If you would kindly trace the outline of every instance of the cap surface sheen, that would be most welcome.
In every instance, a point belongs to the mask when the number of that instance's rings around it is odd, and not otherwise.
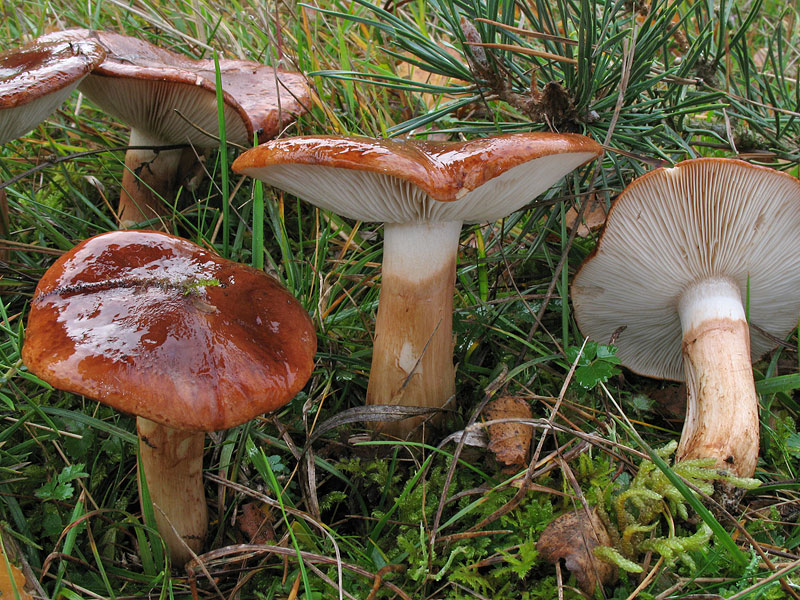
[[[91,41],[71,42],[63,40],[40,38],[25,46],[0,53],[0,144],[26,133],[54,112],[90,70],[102,61],[105,53],[101,46]]]
[[[595,253],[586,260],[573,280],[572,297],[576,318],[583,334],[600,343],[606,343],[619,328],[624,327],[615,342],[622,363],[639,374],[683,381],[681,345],[682,331],[677,307],[682,293],[699,280],[713,278],[730,280],[738,286],[743,304],[749,295],[751,354],[754,361],[776,344],[758,329],[781,338],[796,325],[800,308],[800,181],[784,173],[732,159],[701,158],[679,163],[676,167],[654,170],[631,183],[615,201]]]
[[[350,218],[395,223],[430,220],[475,222],[490,221],[507,215],[528,203],[570,171],[602,153],[602,147],[591,139],[575,134],[521,133],[483,138],[465,142],[431,142],[416,140],[401,141],[353,137],[319,136],[288,138],[268,142],[241,155],[233,164],[233,169],[285,190],[316,205]]]
[[[97,40],[107,51],[107,59],[82,83],[81,88],[95,103],[130,125],[165,143],[192,143],[201,147],[216,146],[219,133],[217,111],[215,66],[213,60],[195,60],[136,38],[111,32],[77,29],[64,32],[74,38]],[[302,112],[310,97],[304,75],[245,60],[219,59],[227,140],[250,147],[255,133],[262,139],[270,139]]]
[[[99,235],[78,245],[57,260],[38,284],[32,303],[22,355],[26,366],[34,373],[57,388],[92,397],[110,406],[179,429],[210,431],[231,427],[284,405],[304,386],[312,369],[317,340],[311,320],[300,304],[281,285],[262,272],[224,259],[185,240],[164,233],[145,231],[122,231]]]

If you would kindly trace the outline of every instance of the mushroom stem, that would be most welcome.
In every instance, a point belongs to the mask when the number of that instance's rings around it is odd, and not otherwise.
[[[679,311],[683,334],[682,348],[687,392],[687,414],[677,454],[679,460],[714,457],[717,461],[716,466],[739,476],[751,477],[755,471],[759,447],[759,406],[752,374],[749,331],[738,286],[730,279],[712,278],[696,283],[682,294],[679,303]]]
[[[435,223],[385,224],[381,293],[376,323],[372,363],[366,401],[367,405],[393,405],[442,408],[453,395],[455,390],[453,359],[452,312],[457,253],[461,221]],[[396,421],[375,424],[379,431],[405,439],[425,417],[415,417]]]
[[[145,220],[168,215],[170,206],[174,198],[178,178],[177,174],[182,152],[182,149],[162,150],[141,149],[135,150],[131,149],[126,152],[124,170],[118,211],[119,227],[127,228]],[[133,128],[130,137],[129,146],[164,146],[168,143],[152,138]]]
[[[141,462],[154,510],[157,527],[168,548],[172,562],[181,566],[193,558],[187,546],[196,554],[201,551],[207,530],[208,518],[202,475],[205,432],[178,430],[138,416],[137,424]],[[142,499],[140,486],[140,504]]]

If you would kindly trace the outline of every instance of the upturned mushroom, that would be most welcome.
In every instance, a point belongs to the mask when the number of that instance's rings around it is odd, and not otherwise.
[[[519,133],[460,142],[435,142],[323,136],[290,138],[269,142],[242,154],[233,164],[234,171],[249,175],[289,192],[317,206],[349,218],[384,223],[382,280],[367,398],[367,404],[442,408],[455,393],[452,330],[452,311],[457,253],[462,224],[497,220],[526,205],[570,171],[601,154],[601,146],[588,138],[575,134]],[[388,433],[404,438],[420,424],[421,416],[377,426]]]
[[[84,395],[137,417],[141,463],[155,510],[156,521],[174,562],[182,565],[201,549],[207,530],[207,512],[202,479],[204,432],[230,428],[285,405],[302,388],[311,374],[316,346],[315,330],[305,310],[280,284],[262,272],[222,258],[183,239],[154,231],[117,231],[90,238],[60,257],[39,281],[31,306],[22,354],[26,368],[56,388]]]
[[[759,448],[759,405],[750,365],[797,325],[800,302],[800,181],[784,173],[732,159],[703,158],[685,161],[672,168],[657,169],[633,181],[616,200],[594,254],[586,260],[572,282],[572,297],[576,319],[584,336],[605,344],[615,335],[621,363],[641,375],[687,382],[687,413],[676,458],[680,459],[715,458],[717,466],[735,475],[749,477],[755,472]]]
[[[22,47],[0,53],[0,145],[27,133],[56,110],[89,72],[105,58],[103,47],[89,40],[73,42],[40,38]]]
[[[181,149],[157,150],[158,146],[190,144],[198,148],[217,147],[219,132],[214,60],[195,60],[130,36],[109,32],[78,29],[58,33],[58,39],[94,40],[106,49],[107,57],[81,84],[80,90],[98,106],[131,126],[129,145],[155,149],[130,149],[126,154],[118,216],[122,227],[165,214],[177,191]],[[309,100],[309,93],[304,75],[245,60],[220,59],[219,63],[223,92],[226,137],[229,142],[250,148],[256,135],[261,142],[271,139],[305,110]]]

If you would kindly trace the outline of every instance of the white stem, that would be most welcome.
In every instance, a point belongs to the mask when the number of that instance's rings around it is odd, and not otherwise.
[[[461,221],[432,223],[386,224],[384,230],[384,253],[380,299],[375,331],[372,365],[367,394],[367,405],[393,405],[442,408],[453,395],[455,390],[453,359],[452,312],[456,264]],[[381,431],[404,438],[420,423],[423,417],[378,425]]]
[[[141,462],[154,510],[157,527],[169,550],[173,563],[182,566],[193,556],[186,546],[198,554],[202,549],[208,526],[208,515],[202,475],[205,433],[177,430],[140,417],[137,421]]]
[[[126,151],[118,215],[120,226],[124,228],[130,227],[141,221],[164,216],[170,213],[169,208],[174,199],[178,177],[178,170],[182,149],[152,151],[148,149]],[[132,128],[129,142],[129,146],[163,146],[168,144]]]
[[[683,332],[682,346],[687,393],[687,412],[678,452],[678,459],[715,458],[717,467],[741,476],[752,476],[755,471],[759,448],[759,431],[758,400],[752,374],[749,331],[738,286],[728,279],[712,278],[698,282],[682,294],[678,305]]]

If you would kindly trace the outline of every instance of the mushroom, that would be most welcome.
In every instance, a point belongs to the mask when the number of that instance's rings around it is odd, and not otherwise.
[[[384,222],[382,283],[366,404],[442,408],[455,393],[452,330],[452,311],[457,252],[462,224],[497,220],[524,206],[570,171],[601,154],[602,146],[585,137],[572,134],[518,133],[461,142],[399,141],[353,137],[296,137],[268,142],[241,155],[233,164],[234,171],[249,175],[348,218]],[[403,439],[421,422],[422,416],[376,426]]]
[[[297,300],[265,273],[222,258],[181,238],[154,231],[117,231],[90,238],[60,257],[39,281],[31,306],[22,354],[26,368],[54,387],[90,397],[137,417],[141,463],[155,510],[157,525],[175,562],[183,564],[201,549],[208,526],[202,479],[204,432],[227,429],[285,405],[304,385],[312,372],[317,340],[309,317]]]
[[[126,156],[118,215],[121,227],[128,227],[142,220],[164,215],[176,192],[181,149],[157,150],[158,146],[189,144],[201,148],[217,147],[219,133],[214,60],[194,60],[136,38],[110,32],[77,29],[59,33],[60,38],[96,40],[107,50],[107,57],[80,86],[81,91],[101,108],[130,125],[130,146],[145,146],[157,149],[129,149]],[[226,137],[229,142],[248,147],[252,146],[255,134],[261,142],[272,138],[304,111],[310,97],[304,75],[249,61],[221,59],[219,63],[222,80]]]
[[[89,40],[76,41],[50,40],[40,38],[22,47],[0,53],[0,145],[22,135],[34,128],[58,108],[86,75],[103,60],[105,53],[102,47]]]
[[[756,467],[759,445],[759,415],[751,364],[797,325],[800,301],[800,181],[786,174],[733,159],[699,158],[648,173],[632,182],[615,202],[594,253],[583,263],[571,287],[576,319],[583,334],[605,344],[615,335],[621,363],[641,375],[687,382],[687,413],[677,454],[678,459],[714,458],[718,467],[738,476],[752,477]]]

